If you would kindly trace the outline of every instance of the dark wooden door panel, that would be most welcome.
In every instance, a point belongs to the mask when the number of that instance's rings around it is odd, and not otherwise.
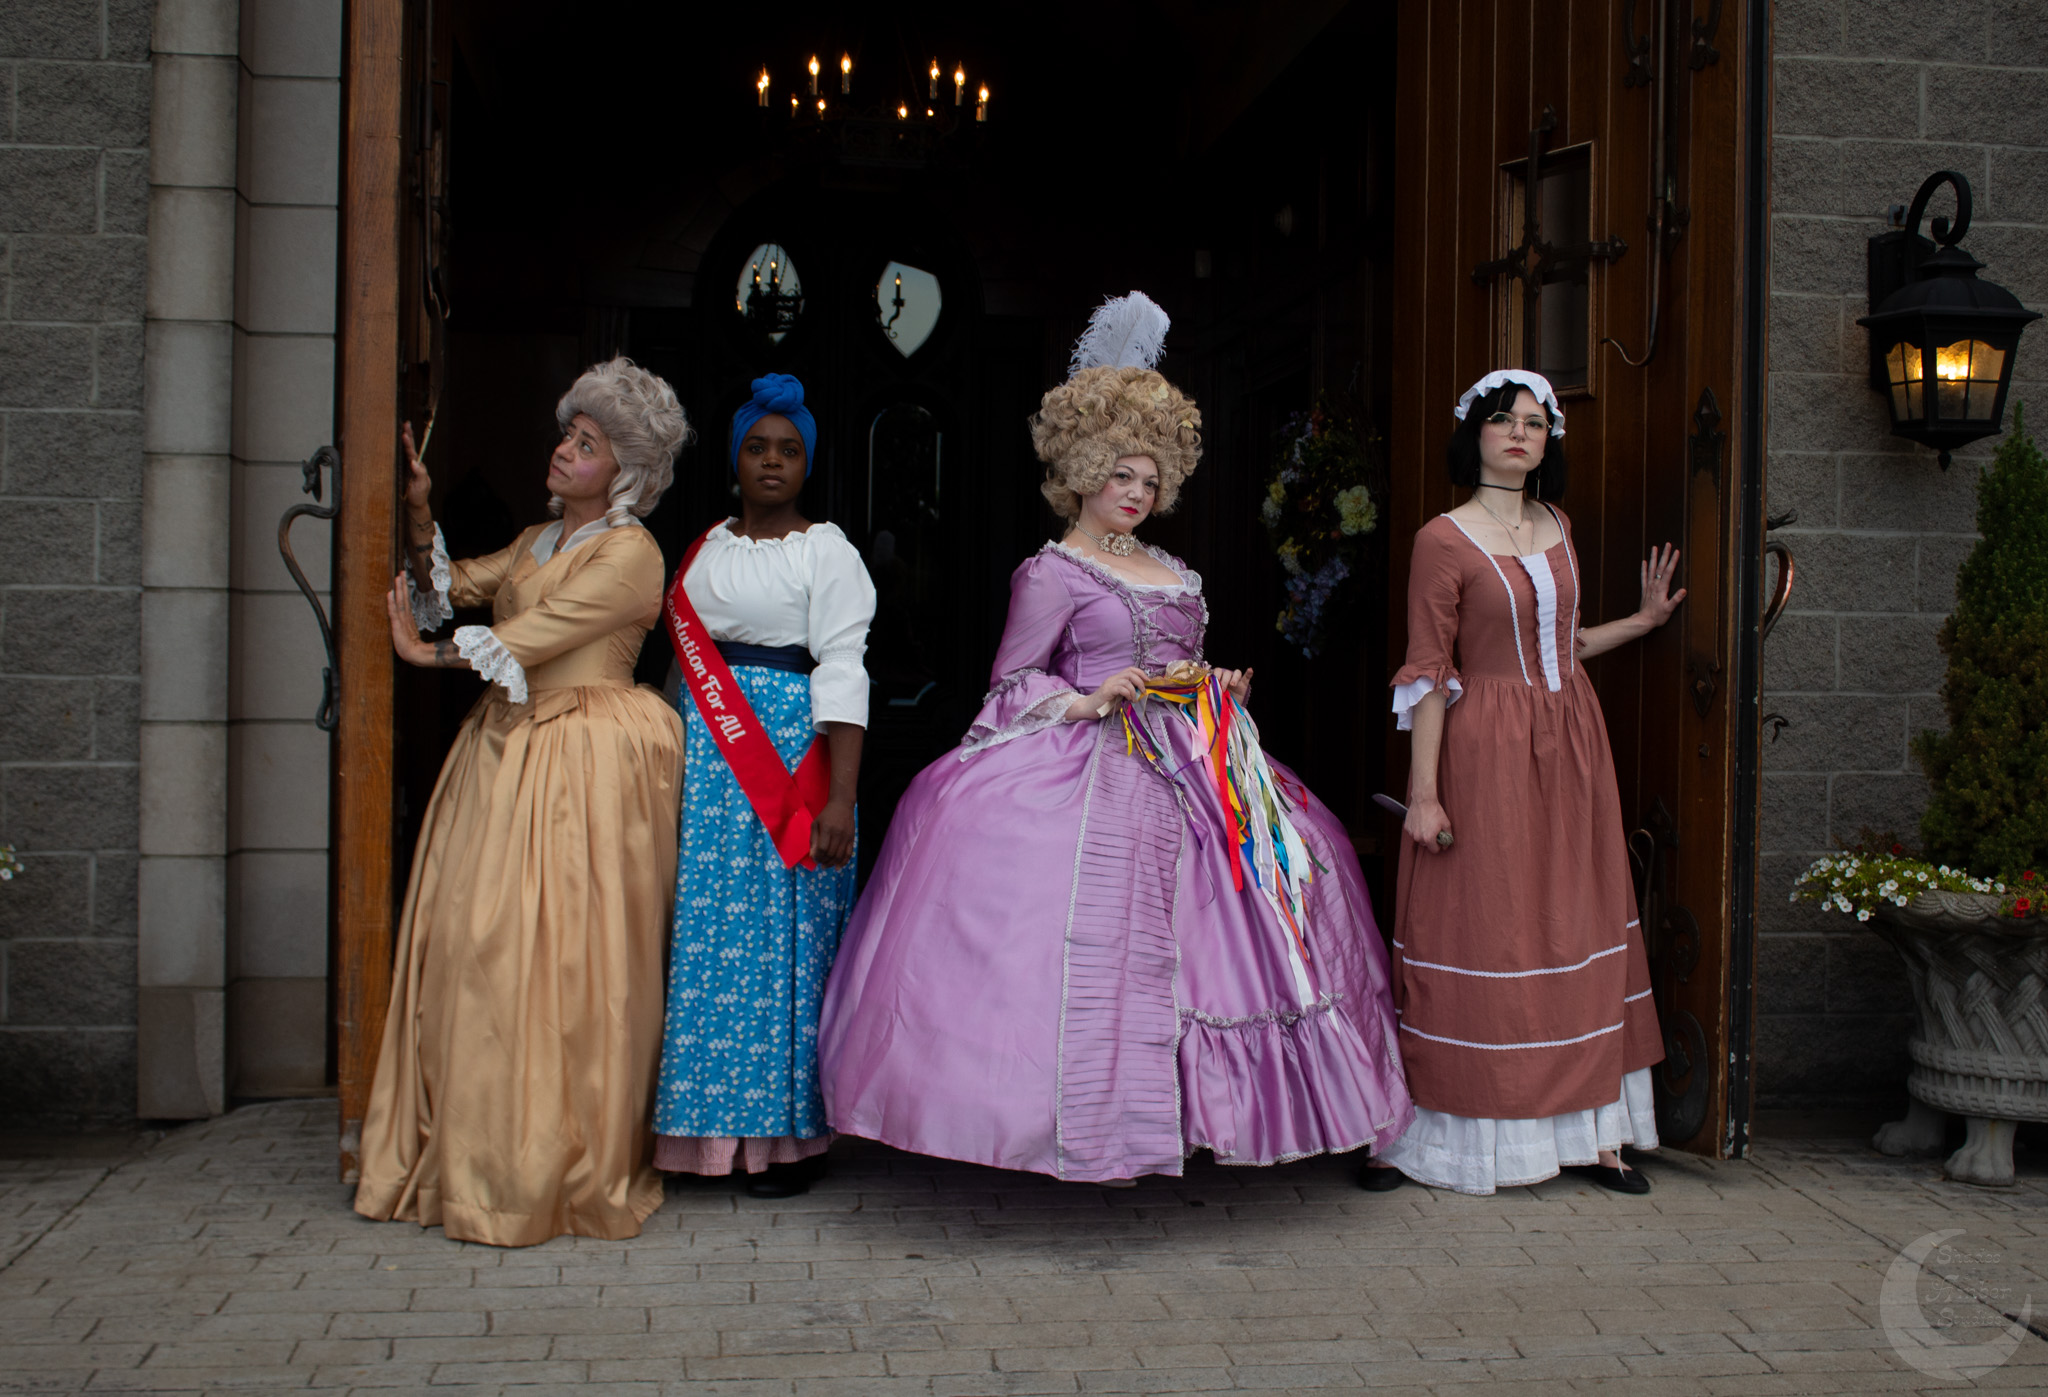
[[[1585,386],[1565,394],[1572,482],[1566,502],[1581,553],[1589,625],[1631,613],[1639,603],[1639,562],[1651,545],[1672,540],[1685,550],[1686,605],[1660,633],[1589,664],[1608,721],[1670,1060],[1658,1075],[1665,1143],[1712,1155],[1729,1147],[1728,1123],[1748,1110],[1728,1095],[1730,1055],[1745,1052],[1746,1015],[1730,990],[1730,939],[1750,924],[1734,905],[1736,810],[1755,793],[1739,789],[1735,773],[1739,505],[1749,464],[1733,448],[1742,414],[1744,158],[1747,4],[1694,9],[1683,0],[1458,0],[1456,4],[1414,2],[1402,6],[1397,183],[1412,267],[1396,284],[1392,520],[1395,586],[1388,602],[1392,653],[1406,646],[1404,580],[1415,528],[1456,502],[1440,463],[1456,394],[1487,369],[1523,362],[1511,306],[1498,281],[1476,282],[1474,268],[1511,252],[1521,232],[1508,165],[1526,159],[1531,133],[1551,110],[1555,124],[1539,138],[1544,152],[1589,148],[1588,239],[1626,241],[1627,251],[1590,265],[1585,287],[1591,340]],[[1671,200],[1660,236],[1656,197],[1660,146]],[[1390,736],[1390,777],[1406,772],[1407,739]],[[1627,83],[1630,52],[1643,51],[1646,82]]]

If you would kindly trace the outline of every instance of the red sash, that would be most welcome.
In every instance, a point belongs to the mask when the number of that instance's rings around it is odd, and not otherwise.
[[[830,772],[825,739],[815,739],[794,773],[786,768],[773,742],[751,708],[722,655],[708,635],[685,589],[685,577],[709,534],[707,530],[686,551],[665,602],[664,613],[685,685],[745,796],[769,833],[786,867],[816,868],[810,854],[812,822],[829,800]]]

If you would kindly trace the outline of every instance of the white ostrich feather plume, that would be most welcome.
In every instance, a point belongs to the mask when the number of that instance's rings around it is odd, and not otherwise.
[[[1096,366],[1153,368],[1164,351],[1164,341],[1171,323],[1168,314],[1144,293],[1135,290],[1123,297],[1107,299],[1092,315],[1088,327],[1075,344],[1069,366],[1069,376]]]

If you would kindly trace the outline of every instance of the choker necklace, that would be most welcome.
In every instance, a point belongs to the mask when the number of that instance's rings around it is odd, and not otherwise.
[[[1121,558],[1127,558],[1133,555],[1137,549],[1137,543],[1133,534],[1110,532],[1106,538],[1098,538],[1075,522],[1074,529],[1095,544],[1099,551],[1109,555]]]
[[[1526,494],[1526,486],[1513,486],[1499,485],[1481,481],[1477,484],[1476,488],[1487,488],[1512,492],[1520,494]]]

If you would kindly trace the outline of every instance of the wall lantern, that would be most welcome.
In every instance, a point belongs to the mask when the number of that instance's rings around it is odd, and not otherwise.
[[[1902,225],[1869,240],[1868,275],[1870,314],[1857,321],[1870,330],[1870,383],[1887,397],[1894,433],[1938,450],[1941,468],[1948,468],[1953,449],[2000,431],[2019,336],[2028,323],[2041,317],[2000,286],[1976,277],[1982,264],[1957,245],[1968,230],[1973,209],[1969,181],[1954,171],[1938,171],[1921,184]],[[1957,206],[1953,226],[1945,216],[1934,219],[1932,242],[1918,232],[1929,198],[1945,182],[1954,188]]]

